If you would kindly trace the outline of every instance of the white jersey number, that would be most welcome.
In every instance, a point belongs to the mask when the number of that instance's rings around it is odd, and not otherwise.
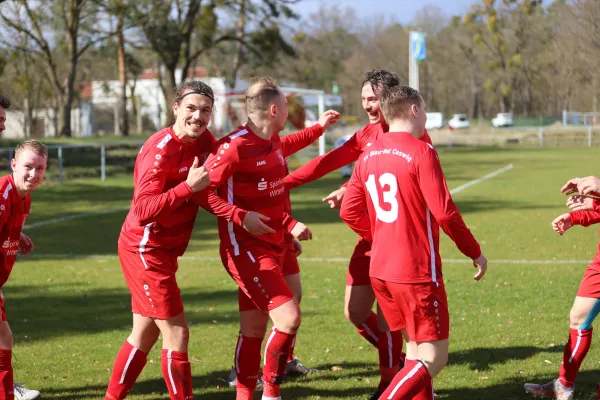
[[[376,211],[377,218],[383,222],[387,223],[391,223],[397,220],[398,216],[398,210],[399,206],[396,197],[398,187],[396,177],[390,173],[385,173],[379,177],[379,184],[381,188],[383,196],[383,202],[389,205],[389,210],[383,210],[380,205],[379,200],[379,193],[374,175],[372,173],[366,182],[366,186]]]

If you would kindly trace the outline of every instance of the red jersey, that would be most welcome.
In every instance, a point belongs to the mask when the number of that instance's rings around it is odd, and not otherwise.
[[[189,169],[197,156],[202,164],[216,143],[211,131],[206,130],[196,141],[189,143],[182,142],[175,134],[171,126],[162,130],[150,137],[143,145],[136,159],[134,171],[134,193],[131,208],[124,222],[119,239],[119,244],[140,252],[150,248],[159,248],[179,256],[183,254],[189,242],[199,206],[192,200],[192,192],[186,181]],[[222,211],[226,217],[233,219],[239,211],[231,208]]]
[[[296,187],[313,181],[322,177],[332,171],[357,161],[361,153],[371,146],[380,136],[388,131],[388,125],[381,123],[373,124],[369,123],[357,132],[347,141],[341,146],[321,156],[315,158],[293,172],[285,178],[285,182],[286,188],[291,189]],[[431,140],[426,130],[422,140],[431,144]]]
[[[594,199],[593,204],[593,209],[584,211],[576,211],[570,212],[571,220],[573,225],[580,225],[585,227],[589,226],[593,224],[600,223],[600,201]],[[600,264],[600,243],[598,246],[598,251],[594,259],[596,263]]]
[[[449,193],[437,153],[433,146],[406,133],[393,132],[381,136],[358,161],[344,198],[341,214],[342,219],[361,236],[368,238],[372,234],[373,241],[371,255],[370,276],[387,281],[399,283],[415,283],[436,282],[442,279],[441,260],[439,252],[439,226],[445,231],[456,244],[459,250],[468,257],[475,259],[481,255],[480,247],[465,224]]]
[[[309,128],[299,133],[281,138],[277,135],[268,140],[258,137],[246,124],[219,141],[216,149],[208,158],[205,164],[210,170],[211,182],[210,188],[216,188],[217,196],[211,190],[201,193],[205,197],[203,206],[209,210],[219,207],[225,202],[248,211],[255,211],[271,218],[266,224],[277,232],[271,234],[254,236],[241,227],[222,218],[218,219],[219,233],[222,246],[233,248],[234,254],[238,255],[240,246],[250,247],[255,240],[276,247],[279,251],[284,245],[284,232],[289,232],[297,222],[291,218],[290,212],[289,195],[283,184],[283,180],[287,173],[287,164],[285,157],[302,148],[322,134],[321,126]]]
[[[2,244],[0,272],[0,290],[8,279],[15,262],[19,248],[19,241],[22,228],[30,212],[31,198],[29,193],[22,199],[18,195],[12,175],[8,175],[0,178],[0,193],[2,193],[0,200],[0,240]]]

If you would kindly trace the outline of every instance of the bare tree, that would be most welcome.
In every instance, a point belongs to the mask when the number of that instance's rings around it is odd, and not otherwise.
[[[10,33],[14,36],[23,35],[30,39],[27,47],[16,45],[14,40],[3,37],[0,41],[10,47],[22,51],[31,53],[43,61],[46,66],[45,71],[48,80],[54,89],[54,93],[60,103],[59,112],[59,134],[65,136],[71,136],[71,109],[74,97],[75,81],[78,63],[83,54],[94,44],[106,38],[91,27],[97,23],[97,8],[95,2],[87,0],[58,0],[54,2],[36,2],[24,0],[15,0],[2,7],[0,17]],[[58,22],[58,30],[53,29]],[[53,43],[56,39],[63,43]]]

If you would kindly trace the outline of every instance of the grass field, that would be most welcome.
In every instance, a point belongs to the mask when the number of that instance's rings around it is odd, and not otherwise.
[[[559,189],[568,178],[599,173],[597,150],[589,149],[453,149],[440,152],[450,189],[513,163],[514,169],[460,191],[453,197],[490,260],[489,273],[481,283],[472,281],[473,269],[445,236],[441,247],[451,314],[451,352],[448,367],[434,380],[439,399],[528,399],[521,386],[527,381],[547,381],[557,374],[568,329],[568,312],[585,267],[596,252],[598,237],[596,229],[578,227],[561,237],[552,232],[549,221],[566,210]],[[129,297],[116,256],[116,240],[132,194],[131,177],[125,176],[105,181],[72,181],[62,186],[49,184],[37,190],[26,232],[36,243],[35,255],[20,258],[3,292],[15,341],[15,379],[37,389],[48,399],[102,399],[115,355],[130,331]],[[304,283],[303,320],[296,351],[302,362],[323,372],[287,382],[282,393],[284,399],[366,399],[378,383],[377,354],[344,318],[343,308],[346,262],[356,242],[355,235],[340,222],[337,214],[323,205],[319,200],[340,183],[339,174],[333,175],[293,192],[294,215],[313,229],[314,241],[305,244],[301,262]],[[191,332],[190,353],[197,399],[234,399],[234,392],[224,381],[232,364],[237,331],[237,289],[217,259],[217,233],[214,219],[201,211],[189,249],[181,261],[178,276]],[[160,352],[155,348],[129,399],[167,399],[160,368]],[[593,399],[595,381],[600,380],[600,352],[593,346],[578,378],[577,399]],[[114,212],[46,224],[38,223],[67,216],[118,209]]]

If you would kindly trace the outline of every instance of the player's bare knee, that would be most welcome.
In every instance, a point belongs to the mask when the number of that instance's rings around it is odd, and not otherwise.
[[[369,317],[371,313],[371,309],[363,309],[363,307],[352,305],[348,305],[345,309],[345,316],[353,325],[358,326],[366,321]]]
[[[587,313],[582,313],[580,309],[572,308],[570,312],[569,320],[570,324],[570,328],[575,329],[577,329],[583,324],[586,319],[587,315]]]

